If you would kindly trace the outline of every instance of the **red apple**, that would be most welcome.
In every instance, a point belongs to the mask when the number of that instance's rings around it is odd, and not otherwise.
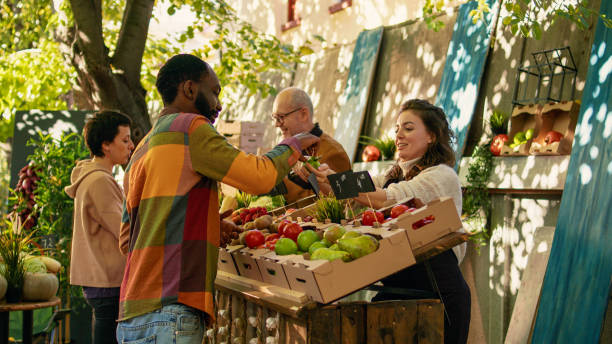
[[[381,154],[379,149],[375,146],[371,145],[367,145],[364,149],[362,155],[362,160],[366,162],[374,161],[378,160]]]
[[[509,141],[509,139],[508,135],[504,134],[497,134],[493,139],[491,143],[490,148],[491,153],[495,156],[499,156],[503,147],[505,143]]]
[[[288,223],[284,228],[282,236],[288,238],[292,239],[293,241],[297,242],[297,238],[298,236],[302,231],[302,229],[300,225],[296,223]]]
[[[560,133],[556,131],[552,130],[547,133],[544,140],[545,144],[551,144],[555,142],[559,142],[563,137],[563,134]]]

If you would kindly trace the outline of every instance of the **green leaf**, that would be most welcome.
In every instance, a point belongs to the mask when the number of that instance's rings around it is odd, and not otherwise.
[[[535,22],[533,22],[532,26],[531,30],[532,28],[533,37],[538,40],[541,39],[542,34],[541,29],[539,23]]]

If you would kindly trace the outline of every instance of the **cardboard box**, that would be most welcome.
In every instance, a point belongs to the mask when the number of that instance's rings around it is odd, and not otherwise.
[[[257,257],[256,262],[262,275],[263,282],[285,288],[290,290],[290,286],[289,284],[281,262],[296,259],[296,256],[302,257],[298,255],[277,256],[274,252],[268,252],[270,253]]]
[[[305,260],[301,255],[281,263],[285,272],[290,288],[295,291],[300,291],[305,293],[314,300],[323,303],[329,303],[375,282],[381,279],[416,263],[405,231],[397,229],[391,231],[387,230],[385,237],[379,240],[379,250],[350,262],[344,262],[339,259],[333,261],[321,260]]]
[[[533,140],[538,134],[538,120],[542,107],[541,105],[531,104],[532,105],[518,106],[513,110],[510,120],[510,131],[508,135],[509,139],[506,146],[505,144],[501,151],[501,156],[523,156],[528,155],[531,144]],[[519,132],[525,132],[530,129],[534,129],[534,133],[533,138],[524,143],[512,148],[508,145],[514,142],[515,135]]]
[[[419,208],[412,212],[407,212],[393,219],[382,224],[382,228],[397,226],[405,231],[410,242],[412,249],[416,249],[440,238],[445,235],[457,231],[462,228],[462,223],[452,198],[448,197],[444,197],[429,203],[424,206]]]
[[[249,153],[257,154],[258,149],[262,144],[263,140],[262,136],[243,135],[231,134],[224,134],[229,143],[242,150]]]
[[[265,132],[265,124],[262,122],[249,121],[227,120],[217,120],[216,128],[218,132],[224,135],[257,135],[262,136]]]
[[[530,149],[530,154],[537,155],[569,155],[571,151],[580,107],[578,102],[568,101],[562,102],[552,102],[544,105],[541,112],[539,123],[539,130],[538,134],[534,139]],[[563,134],[563,138],[558,142],[546,144],[545,139],[548,133],[553,130]]]
[[[241,245],[235,246],[229,246],[225,248],[220,247],[218,257],[218,265],[217,269],[220,271],[224,271],[231,274],[239,275],[238,269],[233,257],[232,253],[241,249],[245,247]]]
[[[259,281],[263,281],[262,275],[255,259],[260,256],[261,256],[270,252],[270,250],[264,248],[260,249],[255,249],[243,248],[243,249],[232,252],[232,257],[233,257],[237,267],[239,275],[245,277],[255,280]]]

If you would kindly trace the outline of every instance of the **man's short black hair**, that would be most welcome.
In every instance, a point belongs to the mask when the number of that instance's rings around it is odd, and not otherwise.
[[[84,127],[83,134],[86,144],[92,155],[100,157],[104,156],[102,148],[102,144],[106,142],[112,142],[119,132],[119,126],[131,126],[131,121],[129,117],[117,111],[109,110],[104,110],[95,113],[86,123]]]
[[[208,64],[196,56],[188,54],[180,54],[172,57],[162,66],[157,76],[156,87],[162,98],[164,104],[167,105],[173,102],[177,96],[178,86],[183,82],[189,80],[196,81],[200,81],[201,78],[208,73],[209,69]]]

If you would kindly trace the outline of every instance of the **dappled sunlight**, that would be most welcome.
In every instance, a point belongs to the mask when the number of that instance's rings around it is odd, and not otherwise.
[[[305,64],[298,65],[295,75],[293,85],[303,89],[309,94],[313,103],[314,111],[314,121],[319,123],[323,131],[333,136],[337,128],[342,128],[342,125],[338,123],[342,98],[350,66],[354,44],[349,45],[343,45],[330,49],[326,49],[318,53],[305,57]]]
[[[439,32],[435,32],[427,27],[423,21],[409,22],[397,26],[385,29],[382,45],[367,116],[367,121],[364,125],[363,134],[373,137],[393,136],[397,112],[404,101],[414,98],[423,98],[433,102],[441,77],[447,51],[447,47],[443,42],[449,42],[452,34],[452,23],[456,19],[452,15],[439,18],[447,24]]]
[[[27,113],[23,113],[21,120],[17,122],[15,126],[17,131],[25,131],[30,137],[37,137],[39,133],[45,135],[50,134],[55,139],[60,139],[63,132],[71,132],[75,133],[78,132],[77,127],[71,121],[72,115],[69,111],[45,112],[38,110],[32,110]],[[47,128],[47,125],[40,126],[40,122],[48,122],[56,118],[51,127]],[[65,120],[61,118],[54,117],[54,115],[61,114],[65,116]]]
[[[535,234],[538,228],[546,226],[555,226],[560,200],[556,199],[541,199],[521,196],[521,198],[515,197],[507,198],[507,203],[501,208],[510,207],[509,213],[503,219],[504,223],[500,223],[494,226],[494,230],[489,245],[488,285],[490,290],[500,297],[508,297],[507,293],[517,295],[520,288],[522,277],[527,265],[530,252],[536,250],[540,252],[550,248],[546,242],[540,242],[536,248]],[[501,222],[502,218],[497,214],[496,219]],[[508,210],[498,209],[502,211]]]

